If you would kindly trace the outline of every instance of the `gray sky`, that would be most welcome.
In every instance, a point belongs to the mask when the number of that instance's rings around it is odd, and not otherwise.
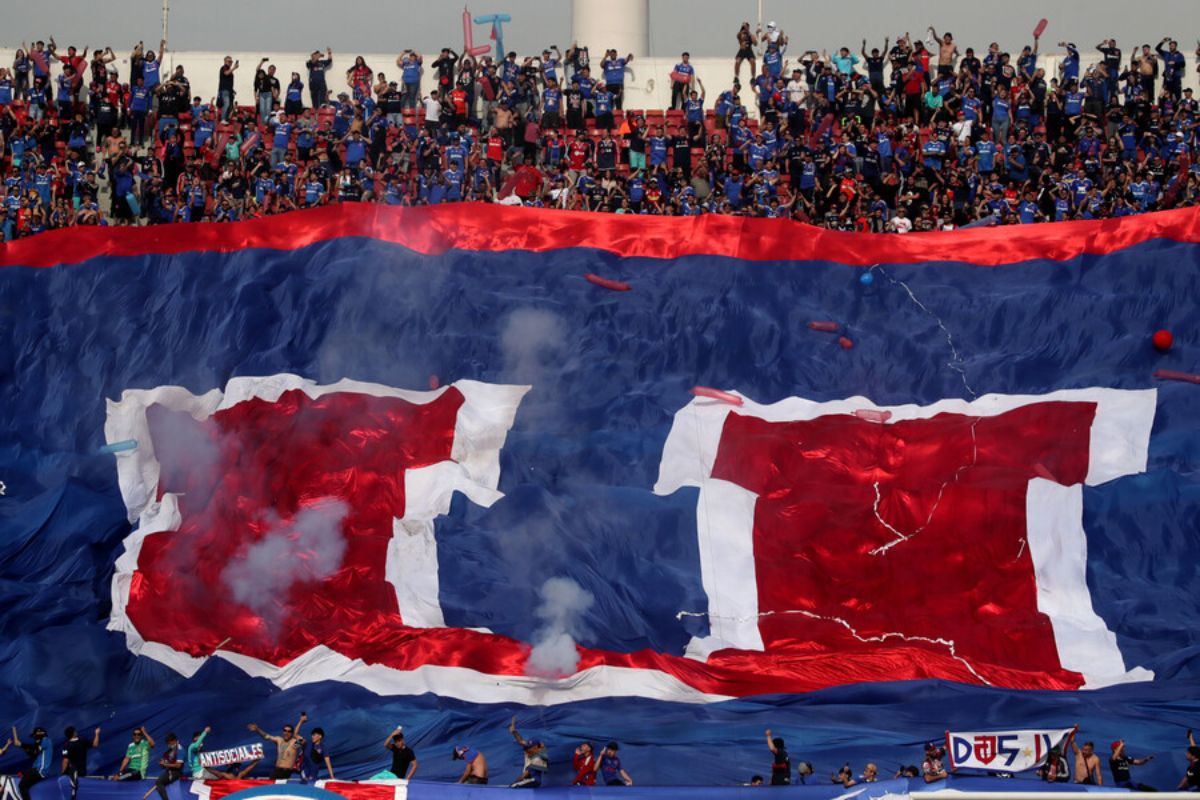
[[[954,33],[961,46],[985,47],[993,39],[1010,51],[1026,43],[1037,20],[1045,14],[1051,20],[1043,39],[1043,51],[1065,38],[1087,48],[1113,34],[1123,49],[1170,34],[1180,39],[1180,48],[1190,55],[1200,30],[1199,0],[1000,0],[995,4],[976,0],[842,0],[820,3],[809,0],[763,0],[765,19],[775,19],[791,36],[792,50],[831,48],[845,44],[856,49],[864,35],[871,43],[907,30],[916,35],[931,24]],[[304,51],[329,45],[338,53],[396,52],[408,47],[429,52],[445,44],[461,48],[461,3],[420,0],[171,0],[170,47],[181,50],[221,50]],[[162,0],[110,0],[100,5],[91,0],[2,0],[0,46],[17,46],[22,38],[45,38],[52,32],[61,45],[110,44],[123,55],[138,38],[158,44]],[[758,0],[651,0],[651,55],[671,55],[687,48],[697,56],[734,55],[733,35],[742,19],[756,21]],[[570,42],[571,0],[471,0],[472,13],[511,12],[514,21],[505,27],[505,46],[527,55],[553,43],[565,48]]]

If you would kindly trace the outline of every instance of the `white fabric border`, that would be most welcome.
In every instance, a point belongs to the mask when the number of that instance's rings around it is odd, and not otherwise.
[[[684,486],[699,487],[697,517],[702,583],[709,600],[710,635],[690,641],[686,655],[701,660],[718,649],[762,650],[752,536],[756,495],[744,488],[710,477],[727,414],[736,413],[772,421],[797,421],[858,411],[890,411],[886,424],[950,413],[992,417],[1031,403],[1055,401],[1094,402],[1097,408],[1090,434],[1088,486],[1146,470],[1150,433],[1156,408],[1157,390],[1086,389],[1059,390],[1043,395],[986,395],[975,400],[948,399],[929,405],[878,406],[863,396],[821,403],[794,396],[765,406],[742,396],[742,407],[706,398],[694,399],[676,415],[666,442],[655,493],[666,496]],[[1027,497],[1027,525],[1038,590],[1038,608],[1051,619],[1062,666],[1082,673],[1087,688],[1152,678],[1154,674],[1139,667],[1127,672],[1113,634],[1093,611],[1086,581],[1086,538],[1082,525],[1082,487],[1056,487],[1076,490],[1077,501],[1062,507],[1060,498],[1050,499],[1034,479]]]
[[[423,405],[446,391],[416,392],[347,380],[324,386],[287,374],[257,378],[233,378],[223,394],[217,389],[197,397],[179,386],[125,391],[119,401],[109,401],[105,431],[107,443],[137,438],[138,448],[116,454],[119,484],[132,522],[140,522],[124,542],[126,548],[116,562],[112,587],[113,612],[107,629],[125,633],[129,650],[160,662],[190,678],[211,656],[226,660],[252,676],[266,678],[282,689],[329,680],[353,683],[381,695],[414,695],[428,693],[479,703],[517,703],[547,705],[618,696],[634,696],[691,703],[728,701],[730,696],[703,693],[660,671],[601,665],[558,680],[521,676],[488,675],[462,667],[427,665],[408,672],[349,658],[320,645],[281,667],[234,652],[219,650],[207,657],[193,657],[160,643],[145,641],[126,613],[130,587],[145,537],[177,530],[181,520],[176,495],[166,493],[160,502],[154,502],[159,474],[146,421],[146,408],[155,402],[203,421],[215,411],[255,397],[275,401],[285,390],[300,389],[313,398],[341,391],[402,398]],[[507,386],[461,381],[454,384],[467,400],[458,413],[453,462],[445,462],[406,472],[406,517],[394,521],[386,578],[394,584],[406,624],[434,627],[445,625],[437,594],[438,577],[433,518],[448,511],[453,490],[463,491],[472,501],[488,507],[498,499],[499,454],[528,386]]]
[[[1030,481],[1026,498],[1028,543],[1035,566],[1038,608],[1051,618],[1058,652],[1063,668],[1081,673],[1085,679],[1085,688],[1100,688],[1113,684],[1153,679],[1153,673],[1139,666],[1127,671],[1114,635],[1095,612],[1087,582],[1087,542],[1083,524],[1083,487],[1079,485],[1066,486],[1036,477]]]
[[[116,454],[118,480],[131,522],[140,522],[125,542],[125,550],[117,560],[112,587],[113,612],[108,629],[126,631],[132,651],[163,661],[171,651],[169,664],[189,676],[205,661],[177,652],[161,644],[143,641],[126,614],[131,581],[145,536],[177,530],[180,523],[177,496],[168,493],[158,502],[154,501],[160,472],[146,418],[146,408],[156,403],[204,421],[214,412],[254,398],[276,401],[285,391],[300,389],[313,399],[335,392],[350,392],[379,397],[396,397],[424,405],[443,395],[446,386],[426,393],[349,380],[323,386],[289,373],[264,377],[240,377],[230,380],[224,393],[216,389],[199,396],[174,386],[125,391],[119,401],[107,401],[106,442],[137,439],[138,448]],[[416,627],[441,627],[445,623],[440,605],[434,518],[448,512],[453,493],[459,490],[475,503],[488,507],[503,495],[496,489],[499,479],[499,453],[528,386],[495,385],[463,380],[454,385],[466,399],[457,416],[452,460],[405,472],[406,505],[404,518],[393,521],[393,539],[389,544],[386,579],[393,584],[406,624]]]

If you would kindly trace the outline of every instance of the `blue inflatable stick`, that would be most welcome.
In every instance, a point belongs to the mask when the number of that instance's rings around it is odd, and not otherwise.
[[[136,439],[128,439],[104,445],[97,450],[98,454],[113,454],[137,449],[138,443]]]
[[[503,23],[512,21],[511,15],[504,13],[499,13],[495,14],[474,16],[474,24],[486,24],[491,23],[493,27],[493,31],[492,35],[496,42],[496,61],[502,61],[506,54],[503,43]]]

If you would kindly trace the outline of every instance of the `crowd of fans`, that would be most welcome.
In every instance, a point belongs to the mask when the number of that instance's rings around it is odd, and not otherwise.
[[[746,23],[737,33],[731,84],[707,88],[685,52],[670,73],[671,109],[626,109],[624,83],[632,55],[608,50],[596,61],[586,45],[546,49],[539,56],[473,59],[446,48],[431,62],[407,49],[381,71],[360,57],[338,63],[331,50],[312,52],[304,74],[279,75],[264,58],[248,77],[238,61],[225,58],[215,98],[195,97],[182,64],[166,74],[163,42],[156,53],[139,42],[120,69],[113,49],[60,48],[53,39],[20,48],[10,69],[0,67],[0,136],[4,238],[9,240],[67,226],[239,220],[342,201],[413,205],[477,200],[542,207],[666,215],[729,214],[791,218],[833,229],[906,232],[964,226],[1110,217],[1195,204],[1200,196],[1200,165],[1193,158],[1200,107],[1183,84],[1188,61],[1173,40],[1138,46],[1126,57],[1112,38],[1098,43],[1099,63],[1084,68],[1076,45],[1059,42],[1066,55],[1054,76],[1040,66],[1037,38],[1014,58],[993,42],[980,54],[930,27],[925,41],[907,34],[880,47],[789,53],[789,37],[774,23],[756,30]]]
[[[18,786],[22,800],[30,800],[32,786],[59,773],[70,782],[72,800],[77,796],[80,779],[89,776],[88,753],[100,745],[101,729],[96,727],[91,738],[85,738],[73,727],[67,727],[58,754],[45,728],[38,726],[23,743],[14,726],[11,737],[0,750],[0,757],[11,746],[21,747],[32,760]],[[245,779],[253,774],[265,754],[247,757],[246,747],[216,753],[245,761],[230,764],[230,758],[204,758],[206,740],[210,727],[194,733],[185,745],[174,732],[165,735],[154,786],[146,791],[145,799],[154,791],[167,800],[166,786],[186,777],[196,780]],[[285,724],[277,736],[252,723],[247,728],[275,748],[269,780],[300,779],[307,782],[335,779],[332,751],[322,728],[314,727],[306,740],[301,730],[308,716],[302,711],[296,725]],[[1052,747],[1036,773],[1044,782],[1104,786],[1106,782],[1100,759],[1093,742],[1077,743],[1074,731],[1061,743]],[[602,749],[585,740],[575,745],[568,774],[572,786],[632,786],[633,779],[621,763],[618,742],[610,741]],[[780,785],[818,783],[812,762],[801,760],[794,769],[783,738],[766,729],[766,742],[771,761],[768,780],[753,774],[748,785]],[[541,788],[552,766],[545,741],[525,738],[518,730],[515,716],[507,729],[523,755],[522,769],[510,786],[514,788]],[[107,779],[117,781],[150,779],[154,739],[144,725],[134,728],[117,772]],[[413,779],[420,765],[416,754],[407,742],[401,725],[386,736],[383,746],[391,763],[370,779]],[[1146,764],[1154,755],[1135,757],[1126,750],[1126,741],[1112,741],[1109,768],[1112,786],[1143,791],[1157,791],[1133,780],[1132,768]],[[944,780],[950,775],[944,762],[946,751],[938,742],[928,742],[921,765],[901,766],[892,778],[920,778],[927,784]],[[470,744],[455,744],[450,759],[463,764],[457,783],[489,784],[490,776],[487,756]],[[875,763],[867,763],[857,775],[848,762],[830,776],[830,782],[847,788],[884,779]],[[1176,789],[1200,792],[1200,749],[1191,730],[1187,731],[1187,768]],[[1014,777],[1008,773],[989,773],[997,777]]]

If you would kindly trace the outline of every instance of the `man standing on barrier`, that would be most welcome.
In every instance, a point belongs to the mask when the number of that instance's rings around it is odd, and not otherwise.
[[[87,756],[88,750],[99,746],[100,728],[95,728],[93,738],[89,741],[79,737],[76,730],[73,726],[68,726],[63,733],[66,739],[62,749],[62,774],[68,777],[71,785],[71,799],[75,800],[78,794],[79,778],[87,774]]]
[[[291,777],[295,773],[303,748],[303,740],[299,735],[300,728],[307,718],[306,712],[301,712],[298,723],[294,726],[285,725],[280,736],[271,735],[262,730],[257,724],[251,723],[247,726],[249,730],[256,733],[266,740],[274,743],[277,748],[277,756],[275,765],[270,776],[270,780],[285,780]]]

